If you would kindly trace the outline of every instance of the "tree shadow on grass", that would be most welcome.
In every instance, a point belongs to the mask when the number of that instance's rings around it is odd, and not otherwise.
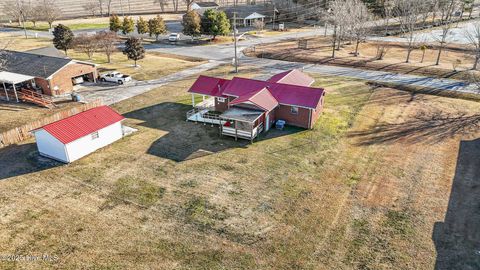
[[[35,143],[28,143],[30,144],[10,145],[0,149],[0,180],[4,180],[13,177],[28,174],[45,170],[63,165],[64,164],[54,160],[40,156],[37,150]]]
[[[448,115],[439,112],[432,115],[418,114],[411,120],[400,123],[384,123],[376,125],[366,130],[350,132],[347,136],[358,139],[357,145],[370,145],[388,143],[393,143],[401,140],[414,143],[419,142],[435,143],[454,136],[458,134],[466,133],[478,130],[480,127],[480,114],[471,115],[463,114],[458,114],[454,116]]]
[[[166,102],[147,107],[124,114],[125,117],[144,121],[140,125],[146,127],[161,130],[168,133],[155,141],[149,148],[147,153],[153,155],[179,162],[197,158],[227,150],[237,148],[245,148],[250,144],[250,140],[244,140],[240,139],[235,141],[234,137],[220,136],[220,130],[218,125],[214,125],[190,122],[186,122],[186,113],[191,109],[191,105],[169,102]],[[271,138],[290,134],[293,132],[272,132],[268,138]]]
[[[436,270],[459,269],[471,270],[476,269],[480,269],[480,159],[480,139],[469,141],[461,141],[460,145],[455,174],[453,181],[446,215],[444,221],[435,223],[432,236],[437,252],[437,257],[435,267]]]

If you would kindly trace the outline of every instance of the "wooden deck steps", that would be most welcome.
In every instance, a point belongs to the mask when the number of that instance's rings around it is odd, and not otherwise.
[[[25,89],[21,89],[18,93],[19,99],[25,102],[33,103],[40,106],[48,108],[52,108],[56,106],[53,101],[51,97],[29,90]]]

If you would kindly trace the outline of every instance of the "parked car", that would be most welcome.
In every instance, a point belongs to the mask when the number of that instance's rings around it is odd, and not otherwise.
[[[176,33],[171,33],[168,38],[168,39],[170,42],[174,42],[179,41],[180,37],[180,34]]]
[[[100,80],[103,82],[111,82],[121,84],[123,84],[131,81],[132,79],[129,75],[125,75],[121,73],[117,72],[110,72],[100,76]]]

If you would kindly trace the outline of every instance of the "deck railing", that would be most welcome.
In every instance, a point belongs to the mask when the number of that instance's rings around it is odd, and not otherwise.
[[[222,133],[223,135],[232,136],[238,138],[240,138],[252,140],[258,136],[263,130],[263,123],[260,123],[258,126],[252,129],[248,130],[235,129],[235,127],[228,127],[222,126]]]

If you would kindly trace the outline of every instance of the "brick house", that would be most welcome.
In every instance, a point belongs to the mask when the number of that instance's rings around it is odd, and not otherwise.
[[[86,81],[90,81],[94,82],[98,76],[96,65],[92,63],[70,59],[52,47],[48,47],[25,52],[11,51],[6,51],[5,57],[6,61],[5,65],[1,68],[0,72],[4,72],[10,74],[16,74],[25,76],[32,79],[17,84],[14,88],[9,81],[5,81],[3,85],[6,90],[11,90],[11,88],[20,89],[24,87],[37,89],[39,93],[51,96],[59,96],[69,94],[73,91],[74,85]]]
[[[311,87],[314,79],[298,70],[294,69],[277,74],[265,81],[235,77],[231,80],[204,76],[199,77],[189,90],[192,95],[192,104],[195,108],[187,113],[187,120],[217,124],[221,126],[222,134],[252,140],[261,132],[268,131],[277,120],[283,120],[288,125],[309,129],[313,128],[323,109],[325,89]],[[202,102],[195,104],[197,94],[202,96]]]

